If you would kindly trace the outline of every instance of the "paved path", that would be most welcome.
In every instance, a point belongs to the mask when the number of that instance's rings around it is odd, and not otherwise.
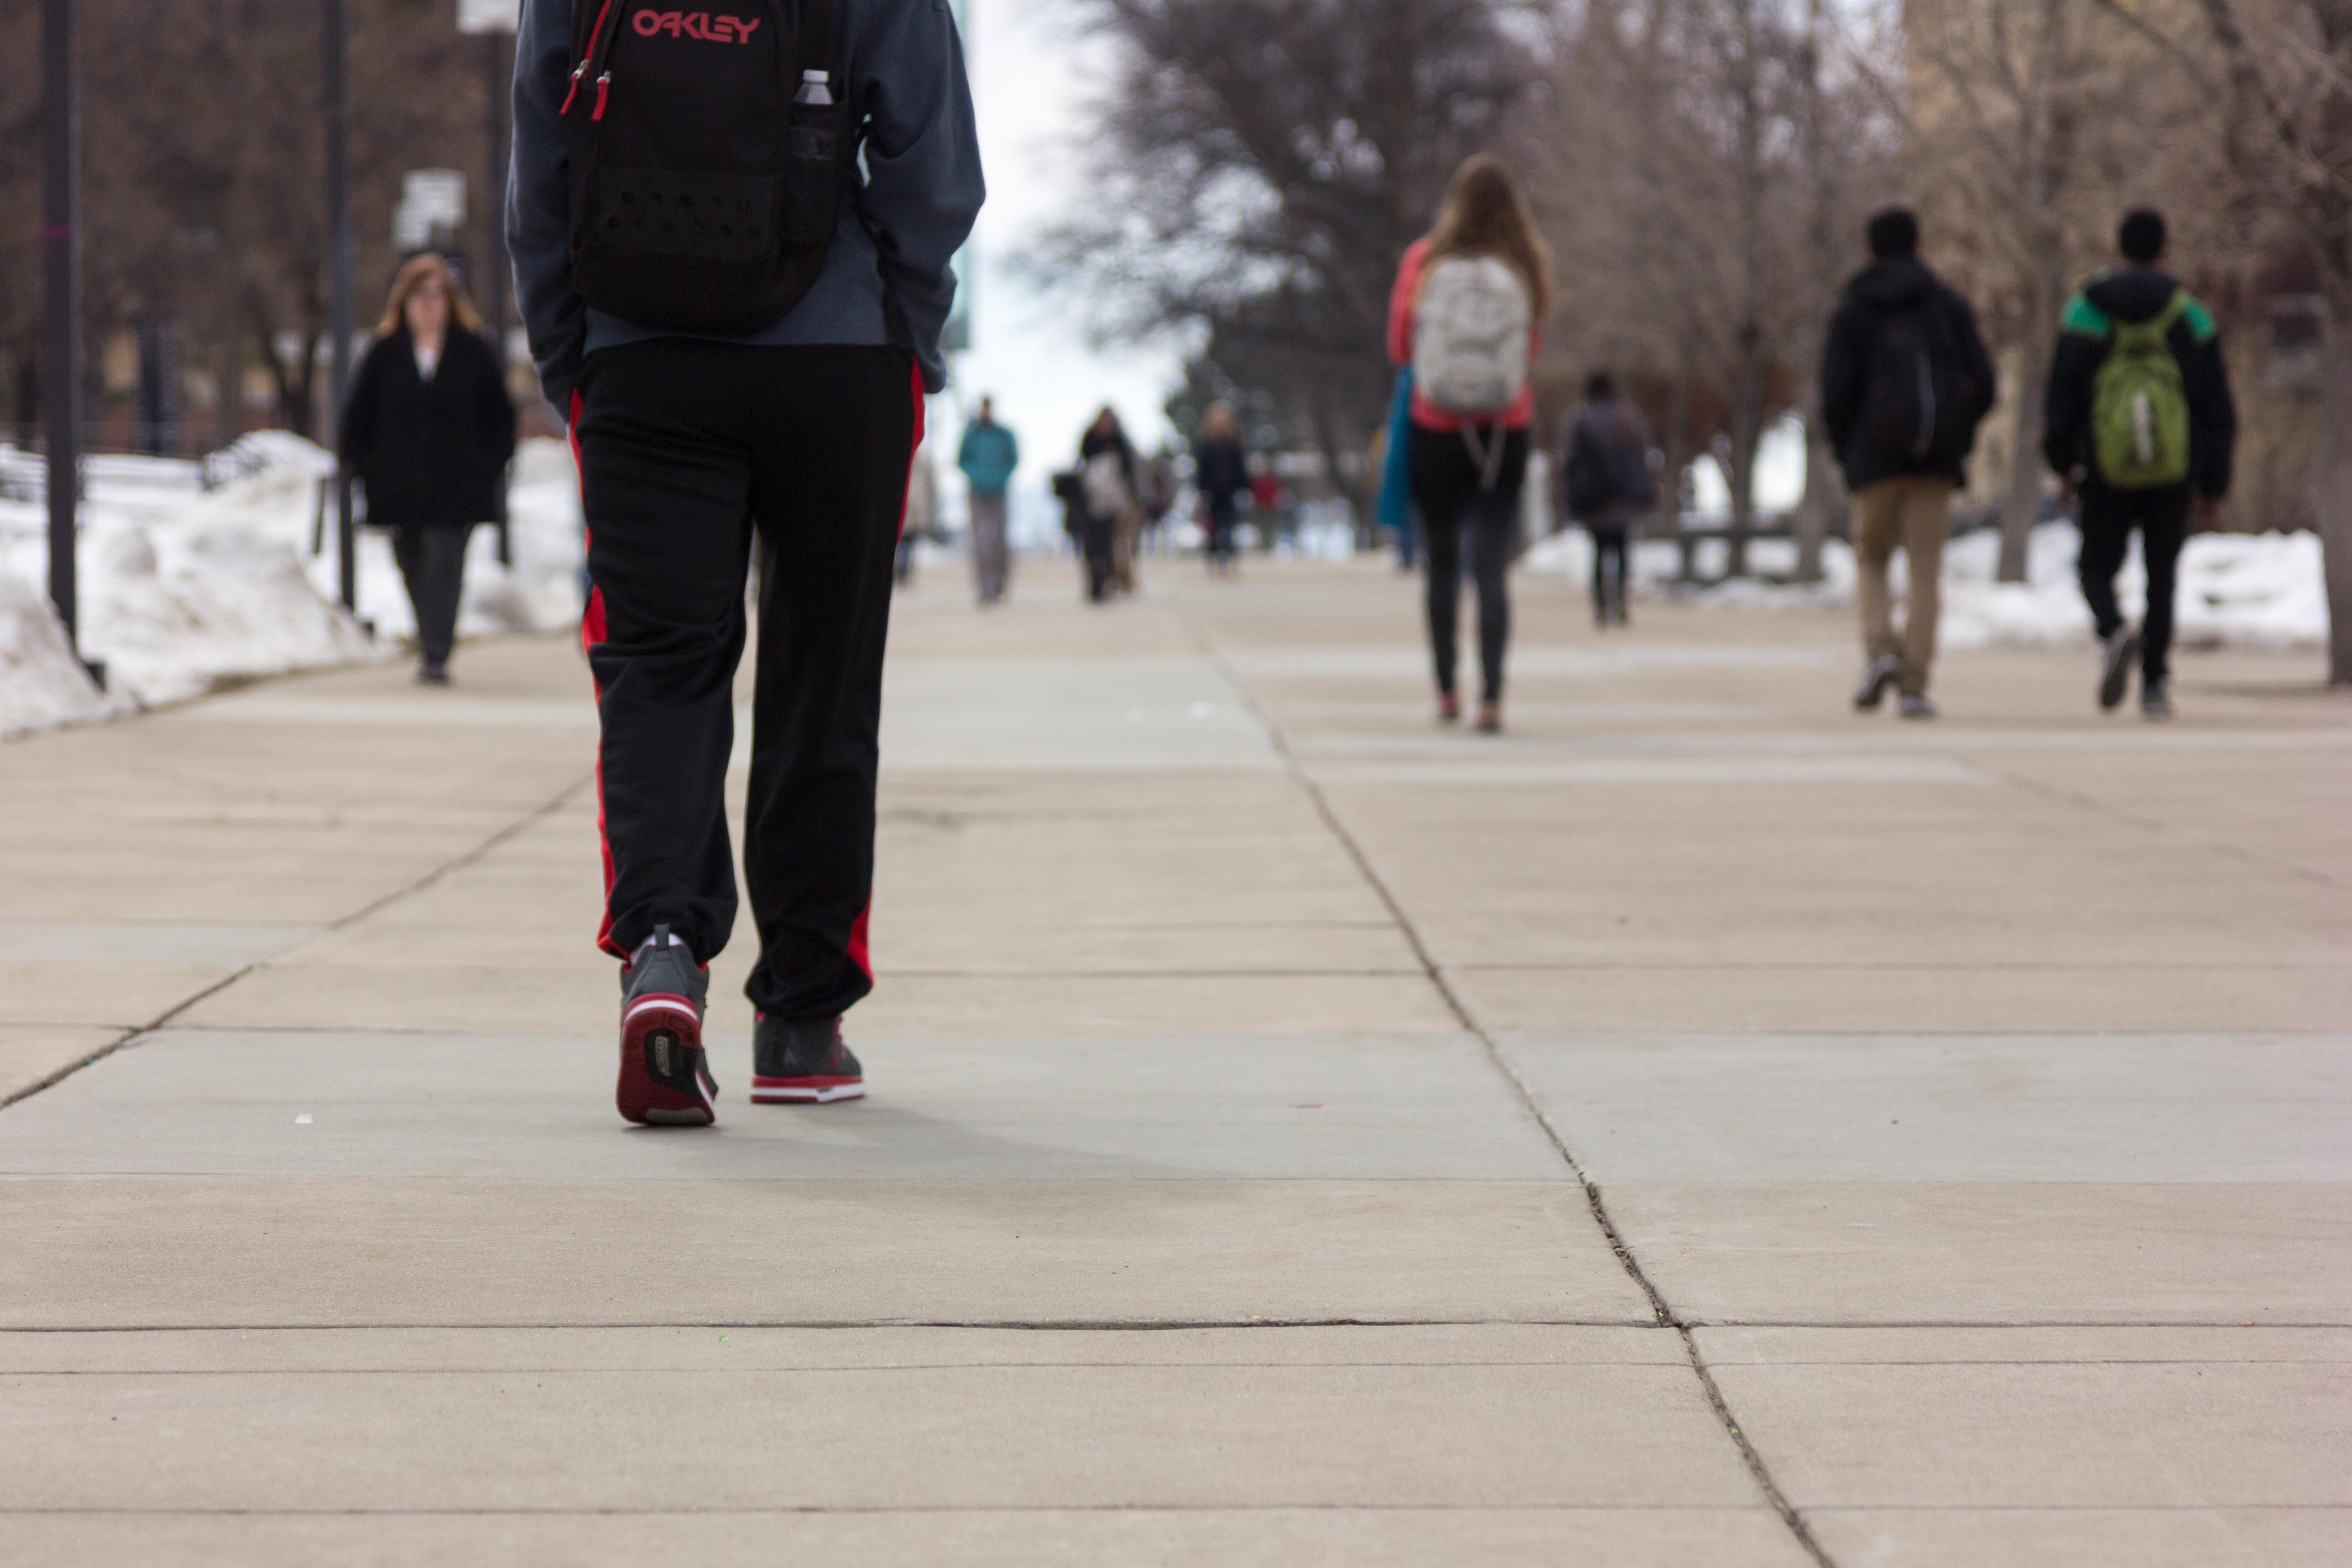
[[[1161,564],[1150,602],[1089,613],[1056,571],[1028,567],[1021,604],[983,617],[941,574],[903,605],[892,679],[874,1001],[856,1019],[875,1098],[818,1111],[748,1106],[747,932],[721,959],[712,1018],[726,1117],[713,1133],[626,1131],[610,1110],[613,977],[586,946],[597,892],[584,672],[559,640],[470,647],[456,691],[420,694],[385,668],[272,683],[155,717],[0,748],[0,1560],[45,1562],[911,1563],[2340,1564],[2352,1555],[2352,707],[2311,693],[2313,657],[2189,656],[2170,728],[2090,713],[2083,655],[1982,654],[1948,660],[1937,728],[1841,712],[1852,658],[1842,621],[1643,607],[1634,631],[1595,641],[1568,584],[1526,582],[1510,736],[1495,742],[1431,729],[1408,587],[1381,566],[1259,570],[1233,588]]]

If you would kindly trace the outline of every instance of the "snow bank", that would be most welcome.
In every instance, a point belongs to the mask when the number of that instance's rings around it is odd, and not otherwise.
[[[0,735],[104,717],[117,705],[97,688],[73,654],[50,604],[42,593],[13,575],[0,574]]]
[[[2189,539],[2180,560],[2175,625],[2179,646],[2292,648],[2325,646],[2328,625],[2319,540],[2306,531],[2291,535],[2197,534]],[[2028,582],[2005,584],[1994,582],[2000,540],[1989,530],[1952,540],[1945,559],[1939,646],[1948,649],[2000,646],[2063,647],[2088,643],[2093,624],[2074,577],[2080,534],[2071,523],[2048,523],[2036,529],[2029,541]],[[1693,595],[1693,602],[1707,606],[1776,610],[1843,608],[1854,602],[1854,563],[1850,547],[1831,540],[1823,551],[1824,582],[1802,586],[1742,578]],[[1525,569],[1583,578],[1591,573],[1591,542],[1580,529],[1538,542],[1522,560]],[[1676,546],[1654,540],[1637,546],[1633,574],[1638,586],[1660,590],[1672,582],[1680,565]],[[2126,615],[2139,616],[2147,598],[2145,572],[2137,540],[2118,578],[2118,595]],[[1788,541],[1757,541],[1749,546],[1753,569],[1767,574],[1794,570],[1794,545]],[[1700,549],[1701,571],[1720,570],[1722,545],[1713,542]],[[1907,578],[1900,556],[1892,573],[1899,592]]]
[[[89,459],[79,560],[83,652],[106,665],[110,693],[91,710],[86,678],[77,699],[67,676],[80,677],[41,597],[47,570],[46,517],[37,461],[0,446],[0,730],[15,731],[195,695],[227,680],[398,656],[398,643],[415,626],[386,535],[363,530],[357,552],[358,618],[341,608],[331,521],[320,553],[310,553],[320,479],[334,469],[330,453],[286,432],[257,432],[200,463],[112,456]],[[561,629],[580,616],[583,546],[572,460],[563,442],[530,441],[521,449],[510,506],[514,565],[498,563],[496,530],[476,531],[458,627],[462,635]],[[37,622],[23,605],[42,607]]]

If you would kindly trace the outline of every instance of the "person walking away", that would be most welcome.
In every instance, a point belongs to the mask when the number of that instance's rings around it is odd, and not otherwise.
[[[395,276],[385,310],[342,410],[338,441],[343,468],[363,486],[370,525],[388,528],[416,626],[420,683],[446,684],[463,587],[464,561],[474,527],[500,516],[506,474],[516,447],[516,416],[495,348],[481,334],[480,320],[441,257],[429,254],[411,258]]]
[[[2080,509],[2079,580],[2102,644],[2099,706],[2112,711],[2125,698],[2135,657],[2140,665],[2143,717],[2169,718],[2168,658],[2173,631],[2178,564],[2193,502],[2199,527],[2216,525],[2231,479],[2236,416],[2216,324],[2210,311],[2162,268],[2168,237],[2161,214],[2138,208],[2124,217],[2117,235],[2122,266],[2093,277],[2066,305],[2048,382],[2043,455]],[[2114,585],[2136,528],[2140,535],[2147,588],[2143,622],[2137,629],[2125,623]]]
[[[1076,468],[1053,475],[1053,492],[1063,508],[1065,533],[1070,538],[1079,559],[1083,593],[1087,603],[1105,603],[1111,594],[1110,552],[1110,525],[1108,519],[1097,519],[1088,503],[1084,468]]]
[[[1275,465],[1272,453],[1256,453],[1251,457],[1251,521],[1261,552],[1271,555],[1275,550],[1280,532],[1280,516],[1285,501],[1285,487]]]
[[[1250,477],[1236,415],[1229,402],[1213,402],[1204,414],[1194,442],[1195,484],[1202,500],[1206,526],[1206,556],[1212,575],[1236,576],[1238,568],[1235,537],[1243,498],[1249,493]]]
[[[1587,529],[1593,542],[1592,596],[1597,627],[1629,625],[1627,600],[1631,533],[1655,503],[1658,487],[1649,461],[1652,437],[1637,408],[1616,400],[1613,378],[1605,371],[1588,377],[1585,405],[1570,416],[1563,432],[1559,466],[1564,512]]]
[[[1441,722],[1460,718],[1455,676],[1462,542],[1466,525],[1476,586],[1482,686],[1477,727],[1482,732],[1499,732],[1509,620],[1507,576],[1517,542],[1518,501],[1527,469],[1534,405],[1528,375],[1551,302],[1551,260],[1513,174],[1498,157],[1481,153],[1465,162],[1450,182],[1436,225],[1405,252],[1392,292],[1388,331],[1390,359],[1414,369],[1409,457],[1412,492],[1424,534],[1426,607]]]
[[[1937,712],[1928,696],[1940,605],[1940,574],[1953,495],[1965,482],[1965,460],[1995,394],[1994,374],[1969,304],[1918,260],[1919,224],[1908,209],[1889,207],[1869,219],[1865,237],[1873,260],[1848,282],[1828,331],[1821,371],[1821,401],[1825,426],[1850,489],[1865,668],[1853,700],[1857,710],[1875,710],[1891,687],[1899,689],[1898,710],[1907,720],[1932,720]],[[1897,548],[1906,555],[1908,584],[1903,629],[1895,631],[1888,569]]]
[[[751,537],[761,539],[757,664],[742,860],[761,950],[745,988],[755,1008],[753,1102],[824,1102],[863,1094],[863,1069],[842,1038],[841,1016],[874,985],[868,946],[879,707],[893,563],[927,393],[945,384],[939,339],[955,288],[949,261],[969,234],[985,192],[961,46],[950,10],[935,0],[750,0],[716,20],[579,0],[525,0],[518,40],[508,237],[535,362],[579,451],[593,594],[583,624],[603,731],[598,769],[607,896],[599,946],[623,963],[617,1109],[630,1122],[709,1125],[718,1100],[701,1036],[709,963],[729,940],[737,908],[725,800]]]
[[[982,395],[975,418],[966,428],[959,449],[958,465],[968,481],[972,556],[979,604],[983,607],[1001,603],[1008,588],[1011,561],[1007,535],[1009,487],[1019,462],[1019,446],[1013,432],[995,421],[992,397]]]
[[[1412,389],[1411,366],[1407,364],[1397,371],[1388,421],[1379,439],[1377,466],[1381,477],[1377,503],[1379,521],[1395,538],[1399,571],[1409,574],[1417,564],[1418,530],[1411,492],[1410,439]]]
[[[1167,443],[1163,442],[1160,451],[1139,461],[1142,491],[1139,552],[1160,555],[1166,548],[1163,526],[1175,503],[1177,492],[1173,464]]]
[[[1139,486],[1136,455],[1113,408],[1106,405],[1081,439],[1079,457],[1088,510],[1095,525],[1103,534],[1107,545],[1110,585],[1118,593],[1130,594],[1135,590],[1134,545],[1139,524]]]

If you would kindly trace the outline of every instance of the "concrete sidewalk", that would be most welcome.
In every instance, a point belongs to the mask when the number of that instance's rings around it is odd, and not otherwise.
[[[2093,711],[2088,655],[1983,653],[1947,660],[1934,728],[1843,711],[1854,656],[1842,618],[1637,607],[1634,630],[1596,640],[1571,584],[1523,580],[1507,737],[1433,729],[1411,584],[1382,566],[1258,568],[1236,586],[1155,562],[1147,602],[1088,611],[1056,571],[1028,566],[1018,604],[982,616],[942,573],[900,603],[887,734],[875,998],[852,1019],[874,1098],[823,1110],[749,1106],[748,919],[714,970],[718,1130],[631,1131],[612,1113],[613,974],[590,948],[598,895],[591,711],[577,651],[554,639],[469,646],[446,694],[380,668],[268,684],[147,719],[0,746],[0,1559],[11,1563],[1368,1563],[2314,1565],[2352,1562],[2352,705],[2315,694],[2315,656],[2184,655],[2170,727]]]

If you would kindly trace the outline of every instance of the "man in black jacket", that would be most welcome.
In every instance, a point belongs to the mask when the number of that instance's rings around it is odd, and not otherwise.
[[[1906,209],[1890,208],[1871,218],[1865,233],[1874,260],[1849,282],[1824,343],[1821,394],[1824,424],[1853,496],[1853,531],[1866,666],[1853,701],[1859,710],[1875,710],[1890,686],[1900,686],[1900,711],[1907,719],[1932,719],[1936,711],[1927,694],[1937,635],[1941,567],[1953,494],[1965,481],[1963,463],[1994,395],[1994,373],[1968,303],[1917,260],[1917,218]],[[1898,545],[1906,555],[1909,583],[1904,628],[1899,637],[1893,625],[1888,568]]]
[[[945,384],[940,337],[956,287],[950,265],[985,195],[960,37],[944,0],[764,0],[720,16],[613,0],[526,0],[517,49],[508,239],[541,385],[571,426],[581,466],[592,594],[583,626],[602,721],[598,773],[607,905],[599,945],[624,964],[618,1110],[631,1121],[708,1126],[717,1096],[700,1037],[709,960],[727,943],[738,912],[725,803],[752,533],[760,537],[757,666],[742,861],[762,951],[745,988],[757,1011],[752,1101],[820,1103],[863,1094],[862,1067],[841,1037],[841,1016],[873,988],[866,930],[873,879],[879,710],[892,571],[927,395]],[[765,298],[755,288],[678,287],[631,315],[613,279],[732,278],[736,258],[776,254],[776,231],[839,202],[829,234],[796,235],[817,265],[796,300],[748,331],[705,328]],[[664,137],[698,162],[660,163]]]
[[[2111,710],[2122,702],[2135,653],[2142,666],[2142,713],[2152,720],[2169,717],[2168,668],[2179,555],[2184,543],[2192,496],[2202,528],[2215,524],[2230,484],[2237,422],[2215,322],[2207,309],[2158,266],[2167,247],[2164,219],[2154,210],[2137,208],[2124,218],[2117,236],[2124,266],[2098,273],[2066,304],[2048,384],[2042,453],[2071,495],[2079,495],[2082,542],[2077,572],[2102,643],[2101,707]],[[2185,479],[2136,489],[2116,485],[2101,472],[2094,427],[2096,384],[2120,324],[2147,323],[2170,311],[2164,340],[2179,367],[2189,439]],[[2142,533],[2147,602],[2141,628],[2127,626],[2116,601],[2115,584],[2135,527]]]

